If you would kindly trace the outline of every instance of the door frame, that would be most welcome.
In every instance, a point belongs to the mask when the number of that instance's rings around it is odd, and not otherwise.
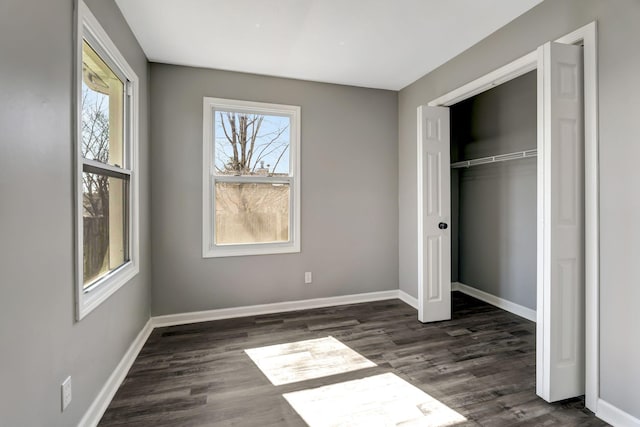
[[[585,198],[585,406],[596,414],[599,398],[599,200],[598,115],[597,64],[597,24],[595,21],[559,38],[555,42],[567,44],[582,44],[584,52],[584,100],[585,178],[584,186]],[[427,106],[450,106],[538,68],[538,56],[537,49],[481,77],[459,87],[429,102]],[[422,160],[418,155],[418,176],[422,176],[423,169]],[[543,106],[538,103],[538,121],[542,116]],[[539,323],[537,329],[545,333],[550,331]],[[418,282],[419,288],[424,282],[419,269]],[[422,229],[422,217],[418,215],[418,230]],[[542,352],[537,352],[537,364],[541,363]],[[538,296],[538,312],[544,301]],[[538,139],[542,138],[540,121],[538,127]],[[421,145],[421,135],[418,127],[418,144]],[[538,252],[542,246],[538,234]],[[541,282],[538,280],[538,295],[540,295]],[[542,274],[538,263],[538,277]],[[422,194],[418,193],[418,200],[422,199]],[[542,335],[538,333],[538,345]],[[538,322],[542,319],[538,315]]]

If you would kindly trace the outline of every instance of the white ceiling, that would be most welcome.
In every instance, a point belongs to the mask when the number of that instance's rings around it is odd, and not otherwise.
[[[449,60],[536,5],[543,0],[115,0],[125,17],[150,61],[236,71],[366,87],[399,90]]]

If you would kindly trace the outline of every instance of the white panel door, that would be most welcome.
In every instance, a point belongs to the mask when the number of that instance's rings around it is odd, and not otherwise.
[[[418,298],[419,310],[418,317],[421,322],[429,322],[451,319],[451,280],[450,183],[449,108],[437,107],[420,106],[418,110],[418,238]]]
[[[548,43],[539,48],[538,89],[539,126],[538,159],[538,245],[537,354],[537,394],[544,399],[551,402],[584,394],[585,361],[584,328],[585,287],[584,264],[584,181],[583,60],[581,47],[556,43]]]

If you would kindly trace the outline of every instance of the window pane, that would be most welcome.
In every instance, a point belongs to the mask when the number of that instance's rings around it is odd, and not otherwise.
[[[83,172],[83,260],[84,264],[83,273],[83,288],[85,289],[102,276],[122,265],[129,260],[128,247],[128,180],[93,173]]]
[[[87,42],[83,40],[82,61],[81,127],[82,137],[82,155],[86,158],[117,166],[124,167],[124,150],[123,146],[124,124],[124,84],[118,77],[91,47]]]
[[[215,182],[215,243],[219,245],[230,244],[285,242],[289,241],[290,184],[250,183],[235,183]]]
[[[215,167],[217,175],[262,175],[285,176],[290,174],[290,117],[284,116],[243,113],[216,110],[214,124],[215,146]]]

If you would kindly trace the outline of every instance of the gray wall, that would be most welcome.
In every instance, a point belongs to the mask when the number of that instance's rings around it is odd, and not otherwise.
[[[0,7],[0,204],[0,281],[0,379],[0,426],[67,426],[76,425],[149,317],[150,295],[148,144],[147,129],[147,62],[113,1],[91,0],[89,5],[140,78],[142,91],[140,139],[141,147],[141,273],[80,322],[74,321],[73,180],[71,115],[72,111],[72,0],[4,0]],[[60,408],[60,384],[68,375],[72,375],[73,401],[63,414]]]
[[[387,290],[398,289],[397,236],[397,92],[367,89],[151,63],[152,179],[153,313],[157,315]],[[202,96],[206,96],[296,105],[301,106],[301,166],[302,170],[301,217],[301,253],[293,254],[202,259]],[[303,284],[304,271],[313,272],[313,285]]]
[[[459,185],[451,194],[458,199],[452,201],[452,239],[459,236],[452,252],[452,279],[499,297],[536,310],[536,158],[530,158],[452,170],[452,185]],[[536,72],[531,72],[451,107],[451,162],[532,149],[536,148],[536,104]]]
[[[640,340],[636,339],[640,316],[637,305],[640,300],[640,288],[637,284],[640,272],[640,198],[631,183],[640,183],[640,170],[634,163],[640,156],[640,146],[637,142],[640,92],[638,81],[640,66],[637,43],[640,38],[640,3],[636,0],[547,0],[457,57],[402,90],[399,95],[399,272],[400,289],[417,296],[416,175],[416,107],[425,103],[529,52],[545,42],[561,36],[594,20],[598,21],[598,39],[600,171],[600,277],[601,281],[600,346],[600,392],[603,399],[640,419],[640,363]]]

